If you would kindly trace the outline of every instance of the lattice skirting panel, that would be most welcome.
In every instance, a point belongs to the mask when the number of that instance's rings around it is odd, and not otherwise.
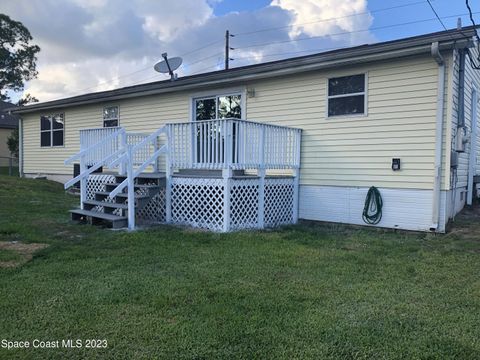
[[[166,219],[166,195],[165,188],[162,188],[159,193],[154,196],[148,203],[145,207],[137,211],[137,222],[140,224],[148,225],[150,224],[165,223]]]
[[[254,179],[232,179],[230,187],[230,229],[235,230],[255,228],[258,228],[259,206],[259,188],[260,182],[258,178]]]
[[[224,224],[225,183],[222,178],[201,178],[173,177],[172,182],[172,194],[171,205],[172,223],[217,231],[224,231]],[[260,206],[259,202],[260,182],[259,178],[247,178],[245,179],[229,179],[229,186],[230,207],[228,212],[230,216],[228,230],[234,230],[260,228]],[[293,178],[265,178],[264,227],[272,227],[294,223],[294,190],[295,184]],[[137,223],[146,225],[166,222],[166,193],[164,187],[160,192],[153,197],[150,202],[136,213]],[[105,184],[115,183],[115,177],[111,175],[91,175],[87,182],[87,199],[94,199],[95,192],[105,191]],[[96,211],[102,211],[103,207],[98,206]]]
[[[290,224],[294,223],[294,191],[295,183],[293,178],[267,178],[265,181],[265,202],[264,219],[265,227],[273,227],[281,225]]]
[[[108,184],[115,183],[115,176],[111,175],[91,175],[88,177],[87,184],[87,192],[86,196],[88,200],[93,200],[95,196],[95,192],[102,192],[106,191],[105,184]]]
[[[195,178],[179,178],[177,177],[172,179],[172,195],[171,204],[172,222],[175,224],[180,224],[217,231],[223,231],[224,207],[224,186],[223,179]]]

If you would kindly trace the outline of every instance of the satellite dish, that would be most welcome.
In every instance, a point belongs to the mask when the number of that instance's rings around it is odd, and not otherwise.
[[[166,73],[170,74],[172,82],[174,80],[175,80],[177,76],[172,72],[179,68],[182,63],[182,58],[180,57],[175,57],[168,59],[167,57],[167,53],[163,53],[162,56],[164,60],[157,62],[154,66],[155,71],[162,73]]]

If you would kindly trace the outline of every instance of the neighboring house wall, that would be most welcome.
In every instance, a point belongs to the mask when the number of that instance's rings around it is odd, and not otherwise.
[[[0,157],[11,157],[11,154],[9,149],[8,148],[7,141],[8,137],[12,134],[13,129],[5,128],[0,128]]]
[[[256,96],[246,99],[246,119],[303,128],[302,140],[300,204],[300,217],[307,219],[353,223],[362,223],[361,216],[366,192],[371,185],[380,188],[385,200],[384,217],[380,226],[417,230],[428,230],[431,224],[434,169],[438,64],[428,55],[327,71],[320,71],[241,84],[236,89],[253,88]],[[79,150],[79,130],[83,128],[100,127],[102,123],[102,109],[107,103],[68,108],[65,112],[65,148],[40,148],[40,113],[24,115],[24,173],[71,174],[72,169],[63,165],[63,160]],[[131,131],[151,132],[166,122],[190,121],[191,99],[195,91],[121,100],[110,104],[120,104],[120,125]],[[327,81],[329,77],[358,74],[366,72],[368,76],[367,94],[368,98],[367,115],[326,118]],[[402,170],[397,172],[391,170],[391,158],[401,158]],[[441,189],[446,190],[449,184],[446,171]],[[444,153],[444,170],[448,158]],[[447,64],[452,57],[445,54]],[[447,100],[444,108],[448,110]]]
[[[466,57],[465,66],[464,103],[464,111],[465,125],[467,129],[467,137],[469,140],[465,147],[465,152],[458,154],[458,167],[456,172],[452,169],[448,168],[449,174],[449,182],[447,198],[448,217],[450,218],[460,211],[465,206],[468,181],[469,164],[471,143],[472,125],[472,120],[477,122],[477,150],[475,171],[478,176],[480,173],[480,134],[478,112],[479,108],[477,103],[477,119],[472,119],[472,90],[476,87],[478,96],[480,82],[480,70],[476,70],[472,67],[468,57]],[[451,119],[448,139],[450,140],[448,154],[449,158],[451,155],[451,150],[455,149],[458,120],[458,98],[459,56],[455,50],[454,55],[453,70],[453,80],[451,98]],[[476,48],[470,49],[472,57],[476,59],[478,53]]]

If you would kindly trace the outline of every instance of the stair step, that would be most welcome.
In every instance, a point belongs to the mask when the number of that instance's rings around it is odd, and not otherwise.
[[[145,179],[162,179],[166,178],[166,177],[165,173],[161,172],[157,172],[153,173],[143,173],[139,174],[136,178]],[[117,178],[122,178],[124,179],[128,176],[124,175],[122,175],[118,174],[114,176]]]
[[[135,194],[135,199],[143,199],[150,198],[148,197],[150,196],[146,195]],[[110,194],[110,192],[97,192],[94,194],[104,196],[109,196]],[[127,198],[128,198],[128,194],[126,193],[120,193],[116,195],[116,197]]]
[[[124,203],[117,203],[101,201],[93,200],[87,200],[83,203],[86,204],[94,206],[99,206],[111,208],[122,209],[128,209],[128,205]]]
[[[160,188],[160,186],[158,185],[150,185],[140,184],[136,184],[135,183],[134,188],[141,189],[145,189],[149,190],[151,189],[156,190]],[[108,183],[110,184],[105,184],[107,188],[109,188],[112,190],[116,188],[121,183]],[[124,191],[128,188],[126,187],[125,187]]]
[[[72,220],[81,220],[86,217],[92,218],[92,223],[94,219],[95,220],[106,221],[110,222],[113,228],[120,228],[128,226],[128,220],[126,216],[119,216],[111,214],[80,209],[69,210],[72,215]]]

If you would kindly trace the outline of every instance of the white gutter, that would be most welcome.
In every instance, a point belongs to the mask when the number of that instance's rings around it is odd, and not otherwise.
[[[437,231],[439,226],[440,206],[441,183],[442,175],[442,154],[443,132],[444,105],[445,91],[445,62],[439,50],[439,42],[434,42],[431,46],[431,54],[438,65],[437,103],[436,119],[435,164],[434,162],[435,174],[433,191],[432,214],[432,224],[429,229],[432,231]]]

